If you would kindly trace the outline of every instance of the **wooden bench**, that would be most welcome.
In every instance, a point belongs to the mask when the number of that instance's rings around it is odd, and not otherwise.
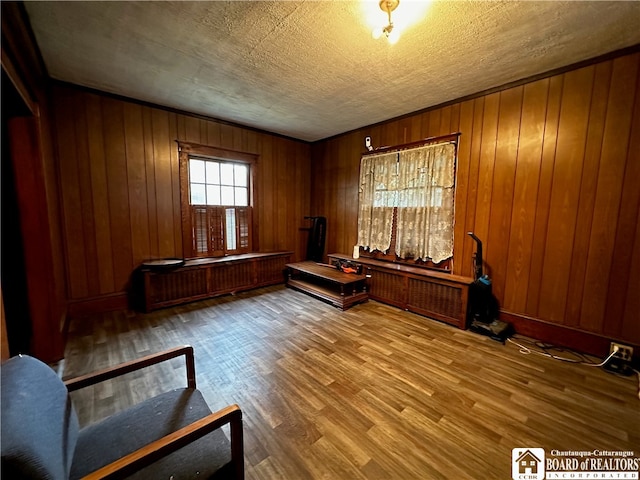
[[[288,272],[287,286],[294,288],[326,301],[344,310],[354,305],[368,300],[368,294],[366,290],[366,276],[341,272],[336,267],[311,261],[292,263],[287,264]]]

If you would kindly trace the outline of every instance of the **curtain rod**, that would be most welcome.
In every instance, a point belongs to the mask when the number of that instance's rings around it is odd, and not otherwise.
[[[399,145],[382,147],[371,151],[364,152],[362,156],[372,155],[397,151],[414,148],[436,143],[457,142],[458,138],[462,133],[458,132],[445,135],[437,136]]]

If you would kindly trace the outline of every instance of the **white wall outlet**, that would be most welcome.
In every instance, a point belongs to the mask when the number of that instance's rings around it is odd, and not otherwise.
[[[633,347],[614,342],[611,342],[610,349],[610,353],[614,353],[615,347],[617,347],[617,351],[613,357],[623,361],[630,362],[632,361],[633,351]]]

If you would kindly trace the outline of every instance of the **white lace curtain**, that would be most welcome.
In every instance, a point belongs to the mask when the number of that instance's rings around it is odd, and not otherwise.
[[[453,217],[455,144],[447,143],[426,146],[404,151],[363,157],[361,161],[358,226],[358,245],[370,250],[389,251],[392,236],[393,212],[397,208],[395,253],[401,258],[429,259],[436,263],[451,257],[453,253]]]
[[[358,230],[358,244],[371,250],[387,251],[390,247],[393,219],[393,212],[396,205],[398,171],[397,152],[385,154],[366,156],[361,161],[359,199]]]

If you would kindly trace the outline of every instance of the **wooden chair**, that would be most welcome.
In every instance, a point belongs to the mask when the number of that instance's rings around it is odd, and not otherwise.
[[[63,382],[46,364],[27,356],[14,357],[1,366],[2,388],[1,396],[2,418],[2,473],[9,478],[39,478],[72,479],[127,478],[154,479],[159,478],[244,479],[242,413],[238,405],[231,405],[213,414],[196,386],[193,348],[186,345]],[[69,393],[76,390],[180,356],[185,356],[187,387],[166,392],[139,403],[96,423],[80,429]],[[230,442],[220,428],[227,423],[230,427]]]

